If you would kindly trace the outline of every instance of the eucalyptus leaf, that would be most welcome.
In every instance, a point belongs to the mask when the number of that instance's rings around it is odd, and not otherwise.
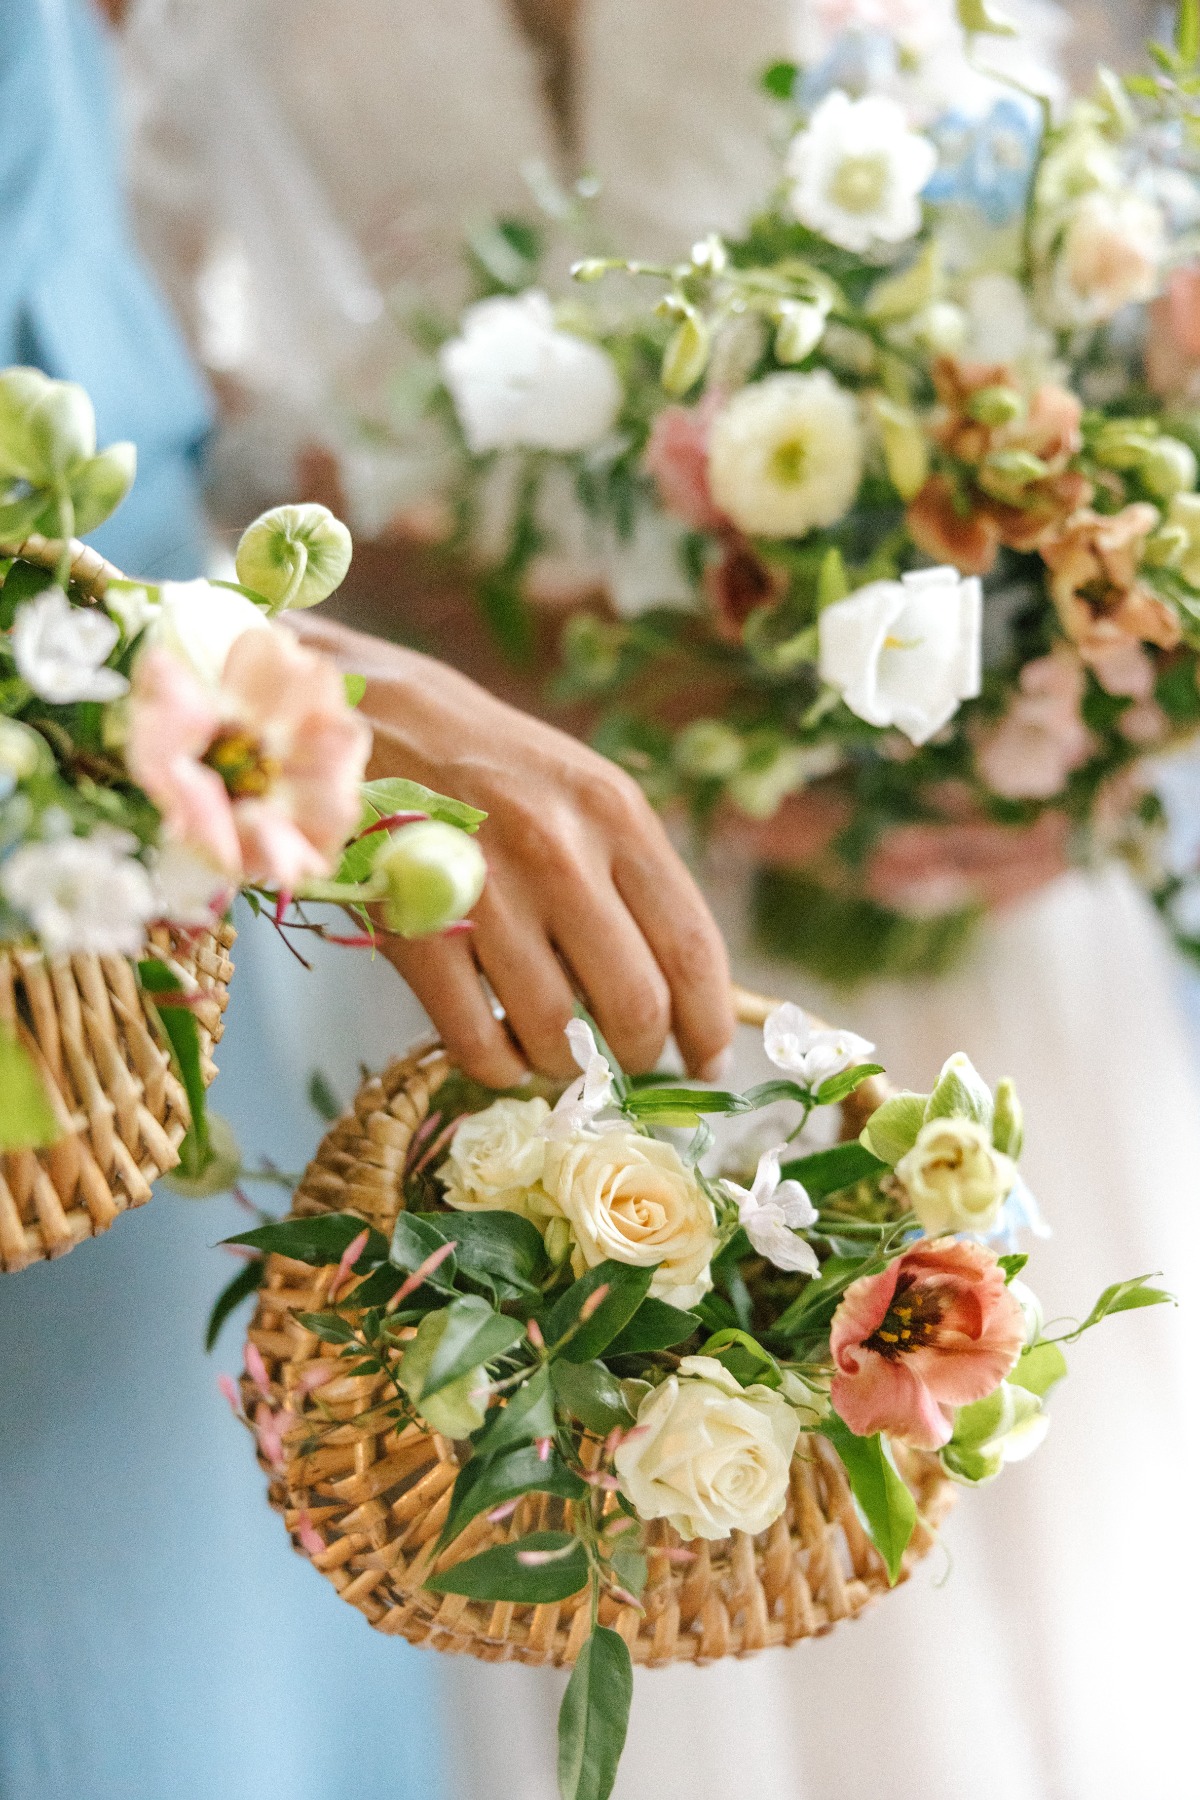
[[[850,1485],[868,1533],[885,1562],[890,1584],[894,1585],[901,1571],[902,1559],[916,1524],[917,1513],[915,1501],[893,1465],[879,1433],[865,1438],[854,1435],[841,1419],[832,1414],[819,1428],[831,1440],[846,1470]]]
[[[586,1272],[557,1300],[542,1325],[543,1334],[548,1344],[553,1345],[563,1338],[575,1323],[584,1304],[599,1287],[606,1286],[609,1291],[594,1313],[580,1325],[559,1353],[571,1362],[587,1362],[601,1355],[616,1336],[630,1321],[646,1297],[654,1272],[653,1267],[638,1267],[610,1260]]]
[[[423,1586],[435,1592],[458,1594],[485,1601],[545,1604],[566,1599],[586,1586],[590,1569],[584,1545],[570,1533],[538,1532],[498,1546],[427,1578]],[[551,1558],[531,1564],[522,1562],[521,1557]]]
[[[624,1639],[612,1629],[597,1625],[585,1642],[571,1675],[559,1715],[558,1781],[560,1800],[609,1800],[626,1737],[633,1690],[632,1663]]]

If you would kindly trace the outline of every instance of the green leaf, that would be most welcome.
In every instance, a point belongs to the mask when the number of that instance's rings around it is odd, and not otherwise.
[[[781,1168],[782,1178],[800,1181],[814,1202],[829,1195],[855,1185],[858,1181],[886,1173],[890,1165],[874,1154],[859,1141],[852,1141],[784,1163]]]
[[[386,817],[403,812],[424,812],[429,816],[473,833],[485,821],[487,814],[460,801],[443,795],[415,781],[396,776],[365,782],[360,791],[365,804],[373,809],[376,817]]]
[[[179,1148],[180,1161],[185,1175],[194,1176],[202,1172],[211,1155],[206,1114],[206,1097],[198,1022],[187,1006],[163,1005],[154,1009],[170,1046],[188,1101],[191,1125]],[[139,961],[138,970],[143,990],[151,996],[183,994],[183,984],[160,959],[152,958]]]
[[[265,1261],[259,1257],[244,1264],[217,1297],[210,1314],[205,1335],[205,1350],[210,1353],[215,1346],[224,1323],[243,1300],[259,1291],[265,1272]]]
[[[851,591],[851,584],[840,548],[834,545],[826,551],[819,568],[816,597],[816,606],[818,614],[828,607],[847,597]]]
[[[1195,64],[1200,56],[1200,0],[1180,0],[1176,29],[1176,46],[1181,62],[1190,66]]]
[[[14,1033],[0,1028],[0,1152],[49,1147],[62,1136],[48,1093],[36,1064]]]
[[[595,1312],[577,1330],[559,1353],[571,1362],[586,1362],[598,1357],[632,1318],[646,1297],[654,1272],[653,1267],[637,1267],[609,1260],[586,1272],[556,1301],[542,1327],[546,1342],[551,1345],[559,1341],[574,1324],[585,1301],[602,1285],[607,1285],[608,1293]]]
[[[388,1254],[391,1264],[407,1273],[413,1273],[435,1252],[447,1242],[457,1242],[456,1235],[452,1228],[455,1220],[443,1215],[415,1214],[401,1209],[396,1218]],[[457,1256],[455,1251],[427,1279],[428,1286],[440,1292],[452,1293],[457,1266]]]
[[[654,1087],[638,1089],[628,1094],[622,1104],[626,1113],[643,1123],[665,1126],[694,1126],[704,1114],[728,1114],[741,1113],[750,1109],[750,1101],[741,1095],[723,1091],[677,1087]]]
[[[785,101],[790,100],[793,96],[796,82],[800,72],[797,64],[790,61],[782,60],[773,63],[764,69],[760,77],[760,86],[770,97]]]
[[[626,1737],[633,1690],[632,1663],[624,1639],[613,1630],[597,1625],[583,1645],[564,1695],[559,1716],[558,1784],[561,1800],[609,1800]]]
[[[633,1541],[622,1537],[613,1551],[610,1559],[619,1581],[629,1593],[640,1598],[648,1580],[649,1569],[647,1556],[637,1543],[636,1534],[631,1534]]]
[[[279,1254],[314,1267],[336,1265],[348,1247],[365,1229],[368,1233],[367,1245],[354,1266],[356,1273],[367,1273],[387,1256],[387,1240],[359,1216],[348,1213],[332,1213],[318,1216],[277,1221],[222,1240],[229,1244],[250,1246],[267,1254]]]
[[[523,1323],[497,1312],[481,1297],[469,1295],[456,1299],[447,1307],[426,1315],[418,1327],[417,1336],[406,1349],[400,1371],[400,1381],[413,1399],[418,1403],[509,1350],[526,1335]]]
[[[308,1089],[308,1098],[311,1105],[318,1115],[327,1122],[334,1122],[341,1116],[342,1108],[338,1099],[325,1075],[320,1070],[314,1070],[310,1077]]]
[[[365,694],[367,685],[366,677],[359,673],[345,672],[342,677],[346,700],[348,705],[353,708],[358,708]]]
[[[1029,1261],[1028,1254],[1014,1254],[998,1257],[998,1266],[1003,1270],[1006,1284],[1011,1282],[1019,1274]]]
[[[435,1592],[458,1594],[487,1601],[543,1604],[562,1600],[578,1592],[587,1584],[589,1571],[588,1557],[584,1545],[570,1533],[538,1532],[495,1547],[426,1579],[424,1587]],[[522,1555],[554,1559],[530,1566],[520,1561]]]
[[[541,1233],[527,1218],[504,1210],[471,1212],[461,1211],[452,1215],[420,1213],[407,1216],[425,1221],[442,1234],[444,1241],[456,1241],[455,1261],[459,1275],[480,1279],[495,1289],[499,1298],[516,1298],[538,1291],[540,1281],[549,1273],[550,1267]]]
[[[484,1427],[473,1440],[476,1457],[487,1458],[512,1447],[528,1445],[540,1439],[553,1438],[557,1426],[550,1388],[549,1367],[541,1365],[524,1384],[511,1393],[505,1405],[492,1410]]]
[[[702,1345],[698,1354],[715,1358],[744,1386],[760,1384],[775,1388],[781,1385],[781,1373],[775,1360],[752,1335],[739,1328],[731,1327],[717,1331]]]
[[[586,1485],[564,1462],[553,1448],[543,1460],[533,1445],[512,1448],[490,1457],[474,1456],[459,1474],[452,1493],[449,1513],[438,1544],[439,1549],[444,1547],[478,1514],[528,1492],[546,1492],[568,1500],[580,1500],[588,1491]]]
[[[884,1266],[884,1259],[877,1257],[848,1257],[830,1256],[822,1266],[821,1275],[806,1286],[770,1329],[771,1338],[795,1339],[828,1326],[847,1287],[862,1275],[875,1272]]]
[[[870,1077],[884,1072],[882,1065],[868,1063],[857,1065],[827,1079],[817,1091],[815,1098],[818,1106],[828,1106],[836,1104],[855,1091],[862,1082]]]
[[[355,1333],[348,1321],[333,1313],[305,1313],[296,1315],[299,1323],[324,1342],[342,1344],[355,1342]]]
[[[701,1322],[697,1314],[676,1308],[652,1296],[646,1296],[628,1324],[607,1345],[604,1355],[607,1359],[668,1349],[687,1340],[700,1328]]]
[[[894,1585],[900,1573],[903,1555],[912,1536],[917,1516],[915,1501],[893,1465],[879,1433],[865,1438],[854,1435],[840,1418],[831,1415],[819,1428],[835,1446],[844,1466],[869,1536],[885,1561],[890,1584]]]
[[[1041,1398],[1069,1373],[1066,1359],[1058,1344],[1050,1341],[1041,1341],[1023,1351],[1014,1370],[1008,1375],[1008,1380]]]
[[[1147,1287],[1153,1275],[1143,1275],[1112,1284],[1104,1290],[1083,1322],[1069,1337],[1077,1338],[1107,1317],[1124,1311],[1163,1304],[1177,1304],[1175,1297],[1166,1290]]]
[[[871,1153],[890,1166],[894,1166],[914,1145],[924,1122],[928,1096],[905,1091],[894,1095],[877,1108],[859,1134],[859,1141]]]
[[[551,1376],[556,1397],[565,1410],[589,1431],[605,1438],[615,1427],[627,1427],[634,1422],[624,1403],[617,1378],[598,1360],[578,1364],[560,1357],[551,1366]]]

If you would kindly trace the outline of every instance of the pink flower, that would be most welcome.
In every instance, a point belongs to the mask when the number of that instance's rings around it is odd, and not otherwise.
[[[1143,748],[1152,747],[1163,742],[1170,732],[1170,720],[1160,705],[1152,698],[1137,701],[1122,713],[1118,721],[1118,728],[1122,736],[1129,742]]]
[[[171,652],[155,646],[141,656],[133,673],[126,761],[131,775],[162,811],[168,841],[182,843],[233,879],[261,882],[290,891],[307,877],[327,875],[359,815],[359,786],[370,749],[370,730],[347,704],[340,675],[331,663],[297,643],[287,631],[245,631],[230,648],[218,690],[210,691]]]
[[[711,497],[708,476],[708,440],[713,419],[724,397],[715,392],[706,395],[695,407],[668,406],[655,418],[644,455],[644,468],[655,480],[664,509],[697,531],[717,530],[726,522]]]
[[[848,1288],[831,1324],[831,1351],[837,1371],[830,1390],[834,1409],[855,1434],[865,1436],[881,1431],[918,1448],[935,1450],[950,1440],[954,1408],[982,1399],[995,1390],[1016,1363],[1024,1342],[1024,1323],[1018,1303],[1007,1288],[995,1254],[976,1243],[945,1237],[920,1242],[877,1275],[860,1278]]]
[[[1149,328],[1145,357],[1147,380],[1155,393],[1177,402],[1196,399],[1200,394],[1200,263],[1178,267],[1171,275],[1166,292],[1149,308]]]
[[[993,792],[1008,799],[1028,798],[1047,799],[1061,792],[1069,775],[1088,760],[1097,745],[1080,714],[1087,681],[1078,656],[1064,647],[1025,665],[1021,672],[1019,689],[999,723],[981,734],[976,744],[976,763],[981,776]]]

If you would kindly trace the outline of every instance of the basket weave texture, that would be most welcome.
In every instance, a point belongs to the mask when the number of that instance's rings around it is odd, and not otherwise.
[[[270,1476],[269,1498],[294,1537],[312,1525],[328,1547],[311,1557],[315,1565],[376,1629],[448,1652],[467,1652],[485,1660],[561,1665],[573,1662],[591,1626],[586,1593],[556,1604],[491,1603],[425,1591],[427,1575],[532,1531],[565,1528],[570,1503],[545,1495],[528,1495],[502,1524],[477,1517],[438,1559],[433,1554],[460,1464],[454,1444],[413,1424],[397,1426],[369,1412],[385,1395],[381,1376],[339,1376],[332,1360],[324,1383],[316,1367],[332,1354],[294,1315],[323,1308],[336,1272],[271,1255],[249,1336],[266,1364],[282,1452],[273,1467],[260,1448],[260,1461]],[[765,1533],[688,1544],[696,1559],[683,1565],[662,1553],[681,1541],[663,1520],[646,1526],[649,1577],[641,1612],[603,1597],[599,1617],[625,1637],[635,1663],[705,1662],[827,1633],[839,1620],[855,1616],[889,1587],[883,1562],[861,1526],[840,1461],[826,1440],[804,1433],[792,1470],[787,1511]],[[327,1133],[294,1198],[293,1217],[349,1210],[388,1235],[403,1204],[403,1178],[410,1147],[451,1064],[436,1045],[393,1062],[382,1075],[366,1078],[352,1109]],[[952,1489],[934,1456],[901,1451],[899,1465],[921,1511],[900,1578],[933,1544],[932,1532],[952,1501]],[[241,1392],[248,1418],[268,1404],[246,1377]]]
[[[178,1148],[191,1121],[185,1090],[174,1072],[161,1028],[143,996],[133,965],[125,958],[83,954],[49,958],[37,951],[0,949],[0,1026],[15,1033],[36,1062],[63,1134],[50,1148],[0,1155],[0,1270],[13,1273],[36,1261],[65,1254],[84,1239],[102,1233],[123,1212],[150,1199],[152,1181],[178,1164]],[[155,927],[149,945],[192,996],[206,1085],[216,1073],[211,1050],[220,1037],[233,964],[228,953],[236,933],[225,925],[196,936]]]

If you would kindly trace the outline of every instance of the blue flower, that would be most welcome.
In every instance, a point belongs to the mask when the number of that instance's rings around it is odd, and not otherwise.
[[[1025,203],[1040,138],[1041,124],[1035,112],[1014,99],[1001,98],[981,120],[958,113],[947,114],[930,131],[939,151],[939,166],[923,194],[932,203],[956,201],[976,207],[994,226],[1001,226],[1019,214]]]

